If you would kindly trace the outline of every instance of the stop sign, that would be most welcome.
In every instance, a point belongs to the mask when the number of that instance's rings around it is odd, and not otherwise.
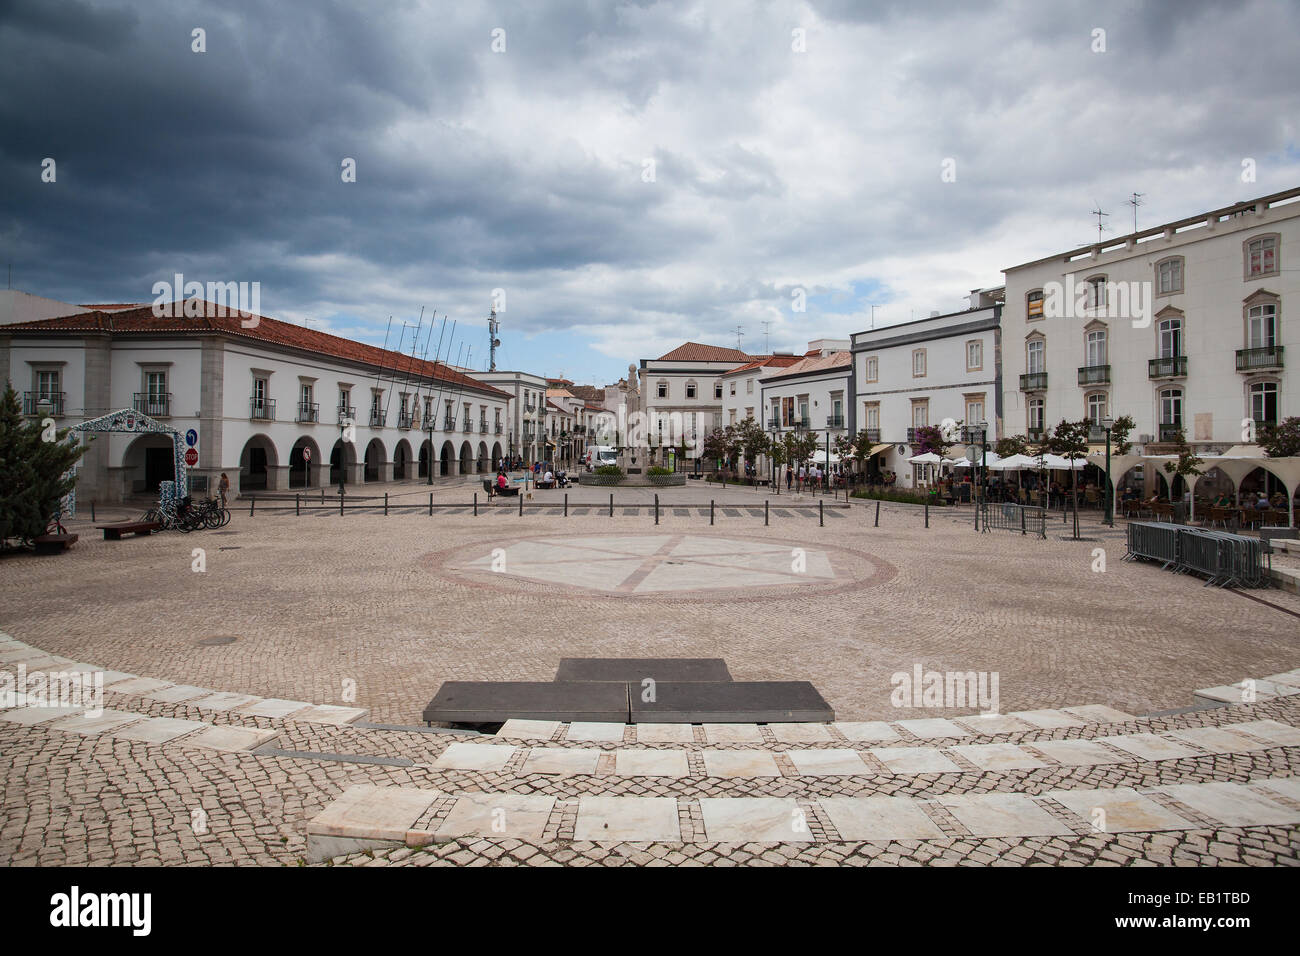
[[[184,460],[187,466],[192,467],[196,466],[199,458],[197,450],[193,448],[190,448],[185,451]]]

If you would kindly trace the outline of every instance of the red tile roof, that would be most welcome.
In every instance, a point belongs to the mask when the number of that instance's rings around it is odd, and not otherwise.
[[[801,356],[787,355],[774,355],[764,357],[729,370],[722,375],[725,377],[762,367],[785,368],[803,360]]]
[[[226,308],[224,316],[216,316],[221,307],[207,302],[203,317],[155,317],[152,304],[117,312],[92,311],[73,315],[13,324],[4,326],[5,334],[28,332],[62,333],[107,332],[113,335],[134,334],[180,333],[192,335],[220,334],[367,364],[397,375],[423,376],[509,398],[513,396],[450,368],[443,363],[424,360],[267,317],[256,316],[257,325],[244,328],[239,314]],[[177,302],[174,307],[179,312],[183,305]]]
[[[782,375],[792,375],[819,372],[842,367],[846,368],[852,366],[852,354],[848,351],[837,351],[827,355],[823,356],[816,352],[783,370]]]
[[[723,362],[732,361],[740,363],[752,360],[752,356],[740,350],[692,342],[687,342],[682,345],[660,357],[659,361],[684,361]]]

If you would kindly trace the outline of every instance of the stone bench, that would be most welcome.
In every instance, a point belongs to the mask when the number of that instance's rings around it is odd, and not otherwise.
[[[115,540],[120,540],[124,534],[145,535],[151,534],[161,529],[161,523],[148,521],[140,521],[136,522],[123,522],[95,527],[104,532],[104,541]]]

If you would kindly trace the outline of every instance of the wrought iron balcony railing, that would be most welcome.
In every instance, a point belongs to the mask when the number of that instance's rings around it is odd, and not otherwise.
[[[1033,372],[1020,375],[1020,390],[1025,392],[1034,391],[1042,391],[1047,389],[1048,373],[1044,372]]]
[[[773,417],[768,419],[767,426],[769,430],[779,429],[781,426],[780,417]]]
[[[413,427],[414,419],[414,412],[399,409],[398,420],[398,428],[407,429]]]
[[[1149,378],[1153,379],[1179,377],[1185,377],[1187,373],[1187,357],[1180,355],[1150,359],[1148,364],[1149,372]]]
[[[455,418],[444,418],[443,425],[443,430],[449,432],[455,430]]]
[[[271,399],[252,397],[250,400],[250,420],[257,420],[270,421],[275,420],[275,413],[276,401]]]
[[[152,417],[166,417],[170,415],[171,393],[133,393],[133,408],[142,414]]]
[[[868,428],[863,430],[865,431],[867,436],[867,440],[873,443],[879,443],[881,439],[880,437],[881,433],[879,428]]]
[[[1177,440],[1178,434],[1183,428],[1182,423],[1161,423],[1158,427],[1159,440],[1162,442],[1172,442]]]
[[[836,429],[845,428],[845,419],[843,415],[827,415],[826,428]]]
[[[355,406],[340,404],[337,409],[338,420],[341,422],[345,420],[355,420],[356,416],[356,411]]]
[[[1108,384],[1110,380],[1110,365],[1083,366],[1078,368],[1078,384],[1082,386],[1101,384]]]
[[[1236,350],[1236,370],[1241,371],[1253,371],[1263,369],[1275,369],[1283,367],[1283,358],[1284,346],[1268,346]]]
[[[65,399],[65,392],[25,392],[23,402],[23,414],[28,415],[48,414],[58,416],[64,415]]]
[[[369,413],[369,423],[371,427],[384,427],[386,424],[386,410],[378,408],[372,407]]]
[[[319,421],[319,403],[298,402],[297,421],[301,423],[315,423]]]

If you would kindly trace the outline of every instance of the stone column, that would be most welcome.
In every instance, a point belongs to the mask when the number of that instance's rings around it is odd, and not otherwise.
[[[224,342],[219,338],[211,337],[201,340],[201,355],[199,419],[199,449],[200,457],[198,471],[209,474],[209,494],[215,497],[220,479],[223,447],[222,442],[224,392]],[[231,495],[236,492],[238,485],[238,466],[231,478]]]
[[[116,466],[111,470],[120,471],[122,463],[109,460],[110,436],[106,433],[93,435],[82,433],[81,441],[89,443],[89,448],[79,463],[78,496],[79,507],[88,508],[90,501],[119,502],[131,491],[129,485],[124,488],[124,479],[110,480],[110,466]],[[111,340],[108,334],[87,335],[83,340],[84,379],[83,412],[87,419],[98,417],[114,410],[110,408],[111,394]]]
[[[267,465],[267,491],[281,491],[288,490],[289,486],[289,465]]]

